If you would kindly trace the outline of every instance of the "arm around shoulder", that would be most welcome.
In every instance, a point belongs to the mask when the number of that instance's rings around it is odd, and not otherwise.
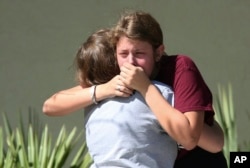
[[[60,91],[56,93],[50,97],[44,102],[43,107],[43,113],[50,116],[61,116],[69,114],[75,111],[85,107],[91,104],[91,100],[90,95],[89,88],[83,88],[83,87],[79,85],[72,88]]]
[[[43,113],[49,116],[61,116],[69,114],[73,112],[81,109],[93,104],[92,96],[91,87],[85,87],[79,85],[72,88],[60,91],[56,93],[50,97],[44,102],[43,107]],[[97,85],[95,91],[95,99],[97,102],[105,99],[111,97],[118,96],[122,97],[126,97],[130,96],[133,92],[133,91],[123,86],[123,91],[120,91],[116,89],[117,85],[117,80],[118,82],[120,77],[116,76],[108,82],[103,84]]]
[[[189,112],[184,114],[180,112],[169,104],[159,92],[154,85],[151,84],[147,89],[139,91],[143,96],[145,100],[157,118],[163,129],[174,139],[179,143],[183,145],[185,149],[190,150],[197,146],[201,133],[203,124],[204,112]]]

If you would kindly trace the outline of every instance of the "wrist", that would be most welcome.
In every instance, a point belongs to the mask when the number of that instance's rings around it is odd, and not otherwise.
[[[106,84],[99,84],[101,85],[97,85],[96,88],[96,92],[95,93],[96,97],[96,101],[98,101],[98,102],[110,97],[112,97],[108,94]]]
[[[150,81],[146,83],[145,83],[138,88],[137,91],[140,92],[144,97],[146,95],[150,88],[150,87],[154,87],[154,86]]]

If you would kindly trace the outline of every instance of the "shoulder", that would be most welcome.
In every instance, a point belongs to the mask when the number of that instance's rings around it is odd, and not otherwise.
[[[178,71],[184,69],[189,68],[193,69],[194,67],[196,70],[196,66],[194,62],[190,56],[180,54],[178,55],[163,55],[161,59],[161,68],[165,69],[166,68],[171,71],[171,70]]]
[[[160,92],[166,100],[167,100],[172,104],[173,104],[173,100],[175,99],[173,99],[174,93],[172,87],[170,87],[170,86],[158,81],[153,80],[152,82],[155,86]]]
[[[192,63],[193,61],[190,56],[184,55],[178,55],[176,56],[177,62],[179,62]]]
[[[164,83],[154,80],[152,82],[160,91],[165,90],[169,91],[167,92],[172,92],[172,87]]]
[[[179,55],[177,56],[176,57],[176,69],[197,69],[197,68],[194,62],[191,58],[191,57],[184,55]]]

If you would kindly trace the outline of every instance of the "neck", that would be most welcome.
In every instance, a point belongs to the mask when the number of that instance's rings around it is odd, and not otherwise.
[[[155,66],[151,75],[150,76],[150,80],[154,80],[158,74],[159,70],[158,66]]]

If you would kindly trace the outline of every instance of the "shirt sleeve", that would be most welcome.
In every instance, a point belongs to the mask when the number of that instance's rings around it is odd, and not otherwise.
[[[201,74],[195,64],[190,58],[186,56],[182,56],[178,61],[176,65],[176,72],[174,82],[174,90],[175,100],[174,104],[177,109],[182,112],[195,111],[205,111],[205,120],[208,124],[212,124],[214,112],[212,105],[212,96],[211,92],[204,81],[201,75]]]

